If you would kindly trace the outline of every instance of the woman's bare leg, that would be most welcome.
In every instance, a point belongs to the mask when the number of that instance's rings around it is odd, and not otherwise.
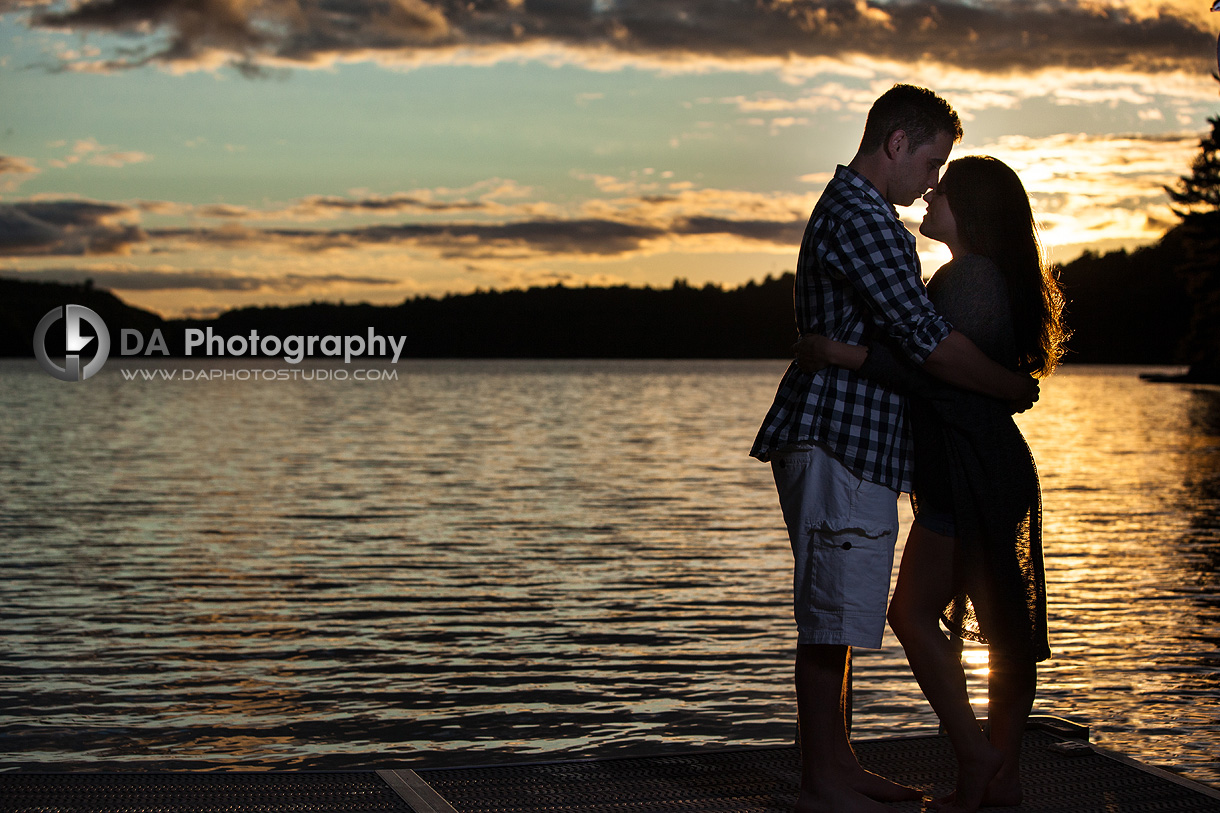
[[[985,798],[986,804],[996,806],[1014,806],[1021,803],[1022,795],[1019,766],[1022,742],[1036,692],[1037,667],[1031,654],[1020,655],[1020,642],[1011,640],[1011,631],[1004,628],[1006,613],[996,612],[998,599],[990,592],[986,580],[977,580],[971,599],[981,630],[990,643],[988,679],[990,742],[1004,756],[1004,763],[992,781]],[[1018,596],[1009,600],[1020,601],[1022,597]],[[1001,643],[1009,639],[1008,647]]]
[[[977,810],[984,800],[989,785],[1004,763],[1003,754],[991,744],[981,730],[969,702],[964,671],[958,654],[939,626],[940,615],[954,594],[955,543],[954,538],[936,534],[915,522],[908,538],[902,558],[897,585],[889,607],[888,622],[902,645],[917,681],[944,726],[957,757],[959,767],[957,787],[953,795],[939,803],[940,810],[964,813]]]
[[[997,806],[1013,806],[1021,804],[1022,794],[1019,765],[1022,741],[1036,692],[1036,665],[1027,661],[1007,662],[993,654],[989,672],[989,718],[991,743],[1004,757],[1003,765],[992,781],[986,795],[986,803]]]

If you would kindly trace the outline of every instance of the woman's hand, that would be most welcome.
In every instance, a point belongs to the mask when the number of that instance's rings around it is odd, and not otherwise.
[[[811,374],[830,366],[837,366],[855,370],[862,365],[867,356],[867,347],[842,343],[818,334],[803,334],[791,348],[797,364],[804,371]]]
[[[803,371],[811,374],[821,370],[832,364],[827,353],[829,340],[824,336],[816,334],[803,334],[791,348],[797,364]]]
[[[1028,377],[1031,385],[1030,390],[1026,397],[1016,400],[1012,400],[1008,402],[1009,408],[1012,414],[1017,414],[1022,413],[1033,407],[1039,399],[1040,391],[1040,386],[1038,380],[1032,377]]]

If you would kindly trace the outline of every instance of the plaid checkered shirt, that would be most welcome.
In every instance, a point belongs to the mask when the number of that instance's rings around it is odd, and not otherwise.
[[[904,355],[921,365],[952,327],[934,311],[922,282],[915,238],[902,224],[894,208],[869,181],[849,167],[839,166],[813,211],[802,239],[795,282],[795,313],[798,332],[822,334],[846,343],[864,344],[871,338],[890,336]],[[792,363],[786,371],[750,454],[766,462],[772,453],[794,444],[816,442],[830,449],[847,468],[861,478],[902,492],[910,490],[911,452],[901,396],[848,370],[831,366],[811,376]]]

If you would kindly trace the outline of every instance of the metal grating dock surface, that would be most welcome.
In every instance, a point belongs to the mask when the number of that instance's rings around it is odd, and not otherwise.
[[[794,805],[799,778],[797,749],[793,746],[710,751],[673,755],[530,763],[481,767],[322,773],[256,772],[210,773],[101,773],[45,774],[0,773],[0,813],[172,813],[402,811],[409,813],[705,813],[788,813]],[[1024,805],[1002,810],[1065,813],[1118,813],[1220,811],[1220,792],[1046,730],[1029,730],[1023,752]],[[939,796],[951,790],[956,766],[947,740],[938,735],[857,742],[856,750],[866,767]],[[919,811],[920,802],[888,805],[895,811]]]
[[[478,768],[421,770],[418,774],[459,813],[657,813],[682,812],[791,813],[799,783],[798,751],[795,746],[670,756]],[[1066,813],[1142,813],[1146,811],[1220,811],[1220,792],[1045,731],[1030,731],[1025,736],[1022,765],[1025,800],[1021,807],[1003,810]],[[957,768],[947,737],[929,736],[866,741],[854,744],[861,763],[872,770],[940,797],[952,791]],[[920,811],[920,801],[888,805],[895,811]]]
[[[0,811],[7,813],[208,813],[330,813],[387,811],[416,812],[377,772],[345,773],[232,772],[222,773],[144,773],[0,774]]]

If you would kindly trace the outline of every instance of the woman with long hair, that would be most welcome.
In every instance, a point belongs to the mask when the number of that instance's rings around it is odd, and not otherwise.
[[[920,685],[950,738],[959,766],[956,791],[930,806],[952,813],[968,813],[983,805],[1018,805],[1022,799],[1018,763],[1022,737],[1035,695],[1036,664],[1049,656],[1041,543],[1041,502],[1035,462],[1006,404],[939,383],[880,342],[852,346],[817,336],[803,336],[799,356],[807,369],[830,365],[851,368],[906,395],[914,452],[912,503],[916,518],[907,541],[888,617]],[[1042,255],[1028,195],[1014,171],[995,157],[969,156],[950,162],[936,188],[924,196],[929,208],[919,231],[949,246],[953,259],[933,275],[927,293],[940,314],[994,360],[1016,371],[1040,378],[1052,373],[1060,359],[1067,334],[1062,322],[1063,296]],[[989,650],[989,735],[982,731],[970,705],[960,655],[961,638],[987,643]]]

